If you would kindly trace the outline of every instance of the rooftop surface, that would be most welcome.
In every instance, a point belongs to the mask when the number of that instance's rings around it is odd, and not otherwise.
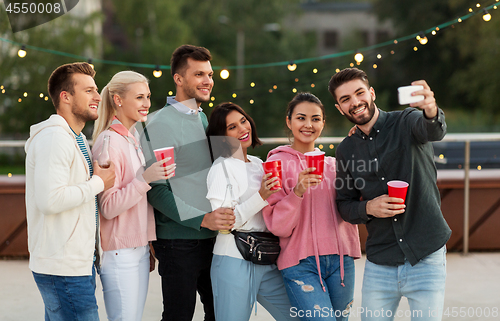
[[[447,253],[447,282],[443,320],[471,321],[476,320],[500,320],[500,253],[471,253],[466,256],[456,253]],[[43,303],[29,268],[27,260],[0,260],[0,321],[44,321]],[[156,270],[150,274],[150,287],[143,317],[143,321],[156,321],[160,319],[162,308],[162,302],[159,276]],[[361,286],[365,260],[364,256],[356,262],[356,283],[353,309],[349,320],[360,321],[359,310],[361,299]],[[106,320],[106,314],[104,306],[100,280],[97,280],[98,287],[96,292],[101,320]],[[250,321],[269,321],[274,319],[260,305],[257,310],[257,316],[252,314]],[[407,301],[403,299],[399,307],[401,317],[396,317],[396,320],[410,320]],[[193,321],[203,321],[202,305],[198,303]]]

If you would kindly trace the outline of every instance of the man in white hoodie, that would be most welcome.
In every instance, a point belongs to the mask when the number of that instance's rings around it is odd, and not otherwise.
[[[30,255],[29,267],[32,271],[45,305],[45,320],[99,320],[95,295],[95,274],[94,263],[98,257],[98,223],[96,195],[113,186],[115,177],[113,164],[107,169],[100,168],[97,163],[91,164],[90,150],[85,135],[81,132],[86,122],[97,119],[97,108],[101,99],[94,79],[95,71],[88,63],[73,63],[58,67],[49,78],[48,90],[57,113],[42,122],[31,126],[30,135],[25,147],[26,155],[26,200],[28,231],[28,244]]]

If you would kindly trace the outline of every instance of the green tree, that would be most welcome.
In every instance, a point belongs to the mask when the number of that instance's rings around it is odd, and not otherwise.
[[[387,90],[394,90],[397,86],[407,84],[411,81],[419,78],[426,79],[435,93],[440,106],[450,111],[452,115],[463,110],[467,113],[468,121],[459,123],[471,123],[474,117],[481,117],[480,127],[456,128],[456,130],[491,130],[499,118],[497,96],[500,79],[500,63],[497,58],[500,39],[500,20],[496,10],[491,11],[493,18],[488,22],[483,21],[481,9],[476,8],[475,2],[473,8],[478,14],[461,22],[457,22],[448,27],[438,31],[436,35],[427,34],[429,41],[424,47],[416,41],[409,41],[393,46],[397,53],[391,63],[385,65],[379,72],[384,75],[377,78],[378,85]],[[442,1],[424,0],[416,2],[408,0],[375,0],[376,11],[381,18],[390,19],[394,24],[398,37],[429,29],[445,22],[451,21],[469,13],[470,1],[462,0],[452,0]],[[483,6],[493,5],[494,1],[483,1]],[[419,48],[417,52],[412,50],[413,45]],[[391,101],[395,104],[395,98]]]
[[[4,86],[5,93],[0,95],[0,133],[14,135],[19,138],[26,138],[31,125],[45,119],[55,111],[51,101],[43,99],[48,95],[47,88],[47,81],[52,71],[61,64],[76,61],[70,57],[63,57],[50,53],[26,49],[27,53],[25,58],[18,57],[17,52],[20,47],[6,42],[0,42],[0,85]],[[99,52],[101,40],[96,34],[95,26],[100,26],[99,22],[103,18],[99,13],[81,18],[69,15],[63,16],[40,26],[13,34],[11,30],[4,7],[0,5],[0,35],[9,40],[28,45],[82,55]],[[40,99],[40,94],[44,95]]]
[[[244,51],[244,64],[270,63],[313,56],[315,45],[310,37],[285,30],[283,21],[286,16],[298,9],[299,0],[286,1],[282,0],[242,0],[204,1],[188,0],[181,2],[169,0],[151,0],[147,5],[137,2],[125,2],[118,0],[106,0],[116,8],[115,27],[121,30],[126,37],[127,48],[107,47],[106,54],[107,59],[121,58],[134,62],[145,61],[168,65],[172,50],[185,43],[207,47],[213,55],[212,66],[236,66],[237,32],[245,34]],[[285,66],[276,67],[245,69],[244,86],[240,89],[236,82],[237,69],[230,70],[231,76],[226,80],[220,79],[219,70],[215,70],[215,85],[213,90],[214,106],[224,101],[232,101],[239,104],[255,118],[261,136],[282,135],[284,113],[287,103],[294,95],[291,90],[295,83],[294,79],[301,75],[300,69],[292,74]],[[152,69],[139,70],[150,78],[153,103],[152,111],[163,106],[168,92],[175,89],[173,81],[166,70],[159,79],[150,77]],[[269,24],[282,26],[279,30],[269,31]],[[203,104],[205,111],[210,115],[210,106]],[[136,37],[138,29],[141,36],[140,42]],[[250,86],[251,81],[255,83],[255,87]],[[249,103],[252,98],[255,104]],[[275,84],[278,89],[272,89]],[[271,88],[274,93],[268,93]]]

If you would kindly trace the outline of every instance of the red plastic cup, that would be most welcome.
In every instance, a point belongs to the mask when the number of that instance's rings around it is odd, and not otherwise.
[[[312,174],[321,175],[322,177],[324,170],[324,162],[325,152],[319,151],[314,151],[312,152],[307,152],[304,154],[306,158],[307,166],[308,168],[312,167],[316,167],[315,171],[309,173]]]
[[[160,161],[166,158],[170,157],[171,159],[162,165],[165,167],[169,165],[174,164],[174,147],[167,147],[165,148],[155,149],[154,152],[157,161]],[[175,170],[174,171],[173,176],[175,176]]]
[[[398,204],[404,204],[406,197],[407,191],[409,184],[406,182],[398,180],[394,180],[387,182],[388,188],[388,193],[390,197],[394,197],[403,199],[403,203],[395,203]]]
[[[282,188],[282,173],[281,160],[276,160],[278,161],[270,161],[264,162],[262,163],[263,167],[265,173],[272,173],[271,177],[270,178],[274,177],[278,177],[278,184],[271,188],[271,190],[276,190]]]

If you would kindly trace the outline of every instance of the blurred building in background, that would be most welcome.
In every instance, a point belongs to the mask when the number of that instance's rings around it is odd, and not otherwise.
[[[373,11],[373,5],[369,2],[332,2],[312,0],[307,0],[300,4],[301,9],[298,15],[289,16],[286,20],[286,27],[299,31],[307,33],[312,33],[316,38],[317,51],[318,55],[325,55],[332,54],[347,49],[352,49],[352,45],[356,45],[361,48],[369,46],[389,40],[394,36],[393,27],[390,21],[381,22]]]

